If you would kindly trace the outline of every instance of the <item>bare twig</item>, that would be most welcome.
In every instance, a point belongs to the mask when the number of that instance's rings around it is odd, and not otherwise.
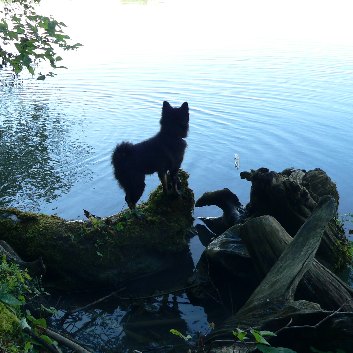
[[[77,308],[69,311],[69,314],[73,314],[84,310],[96,305],[97,304],[106,300],[116,295],[126,289],[125,287],[124,287],[109,294],[94,301],[82,307]]]
[[[347,302],[343,304],[335,311],[334,311],[329,315],[320,321],[316,324],[313,326],[316,328],[320,327],[319,326],[330,318],[334,316],[341,311],[341,310],[347,303]]]
[[[286,328],[289,327],[293,320],[294,319],[290,318],[289,322],[283,327],[276,331],[275,330],[275,334],[277,334],[282,331]]]
[[[353,317],[353,312],[341,312],[341,309],[348,303],[343,303],[337,310],[333,311],[328,315],[324,317],[324,318],[314,325],[302,325],[290,326],[291,322],[293,321],[291,317],[289,323],[275,332],[277,334],[283,331],[290,329],[309,329],[313,330],[317,329],[325,322],[339,313],[347,315],[352,315]]]
[[[179,288],[174,290],[163,292],[162,292],[148,296],[136,297],[123,297],[117,296],[117,298],[121,300],[131,301],[144,300],[159,297],[166,295],[173,294],[180,292],[182,292],[188,289],[194,288],[199,286],[198,284],[194,284],[194,285],[187,286],[182,288]]]

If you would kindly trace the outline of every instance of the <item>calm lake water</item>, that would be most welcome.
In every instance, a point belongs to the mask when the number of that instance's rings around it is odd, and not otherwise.
[[[81,2],[77,1],[43,2],[42,11],[49,11],[69,25],[68,31],[74,40],[83,43],[85,47],[74,53],[64,53],[65,64],[70,69],[58,71],[58,75],[43,82],[25,76],[13,87],[8,76],[0,72],[0,206],[10,206],[57,215],[69,219],[83,218],[83,208],[99,216],[107,216],[125,209],[124,195],[113,178],[110,156],[117,142],[124,140],[137,142],[158,132],[162,102],[166,100],[176,107],[187,101],[190,108],[190,130],[183,168],[190,173],[190,185],[197,198],[207,191],[227,187],[237,194],[244,205],[248,202],[250,185],[239,177],[240,171],[266,167],[277,172],[289,167],[305,169],[323,168],[336,183],[340,194],[340,214],[352,213],[353,139],[353,43],[348,34],[353,32],[347,9],[333,1],[305,3],[300,1],[292,5],[272,0],[265,5],[258,1],[251,4],[222,1],[207,2],[147,1],[136,2],[124,1]],[[98,352],[107,352],[109,346],[134,347],[133,343],[125,343],[120,321],[131,312],[120,307],[104,311],[104,315],[75,335],[84,342],[99,342]],[[179,309],[188,332],[207,330],[207,318],[202,308],[182,304]],[[146,200],[150,191],[158,185],[158,176],[147,177],[145,192],[141,200]],[[195,263],[203,249],[196,236],[190,243]],[[195,216],[220,214],[218,210],[211,207],[195,210]],[[83,327],[97,312],[93,311],[81,317]],[[234,154],[240,155],[240,170],[234,168]],[[315,12],[316,6],[320,6],[321,12]],[[181,295],[179,302],[188,300]]]

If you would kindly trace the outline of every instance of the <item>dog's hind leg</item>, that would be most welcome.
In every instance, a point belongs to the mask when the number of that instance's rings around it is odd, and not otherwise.
[[[144,179],[145,181],[145,174],[140,174],[142,175],[134,176],[130,181],[129,187],[125,189],[126,194],[125,199],[126,203],[127,202],[128,206],[131,210],[135,210],[136,204],[144,192],[145,184]]]
[[[158,175],[161,182],[162,184],[163,190],[166,194],[168,192],[168,188],[167,173],[165,172],[158,172]]]

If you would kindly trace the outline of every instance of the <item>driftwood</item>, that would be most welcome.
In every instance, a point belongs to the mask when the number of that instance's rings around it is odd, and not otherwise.
[[[237,196],[227,188],[219,190],[205,193],[196,201],[195,206],[198,207],[213,205],[217,206],[222,209],[223,213],[222,217],[199,217],[207,226],[211,231],[217,235],[221,234],[231,227],[233,225],[240,222],[245,217],[245,211],[239,200]]]
[[[262,244],[257,236],[252,236],[254,227],[264,224],[263,218],[259,220],[255,219],[248,221],[241,234],[246,243],[260,273],[270,270],[263,280],[240,310],[226,321],[221,329],[217,330],[208,339],[212,341],[231,336],[231,332],[237,327],[249,328],[254,327],[261,329],[269,328],[278,332],[277,343],[280,342],[280,334],[286,333],[288,340],[288,332],[302,333],[301,329],[310,326],[316,332],[310,343],[303,339],[302,344],[328,344],[326,340],[335,348],[346,349],[353,341],[353,314],[352,291],[336,277],[314,260],[315,254],[318,248],[325,228],[336,212],[336,202],[331,196],[324,196],[310,217],[299,230],[291,242],[283,228],[276,222],[269,222],[270,226],[263,233],[267,234],[274,232],[273,236],[265,236],[264,249],[271,249],[268,244],[275,244],[273,257],[279,256],[282,248],[286,247],[276,263],[271,267],[272,260],[268,261],[271,256],[262,256],[261,252],[256,249]],[[317,287],[325,291],[325,284],[321,276],[323,271],[331,283],[327,287],[327,292],[330,299],[330,304],[324,304],[335,308],[333,313],[322,310],[316,302],[295,299],[296,290],[300,281],[309,270],[310,274],[306,281],[314,281]],[[298,348],[299,341],[298,337],[292,341],[287,341],[287,346]],[[269,242],[275,235],[279,240]],[[301,347],[299,352],[305,352],[306,348]],[[344,298],[339,299],[340,292]],[[264,263],[265,269],[260,268]]]
[[[325,195],[329,195],[334,198],[338,206],[339,197],[335,183],[331,180],[323,170],[319,169],[308,171],[292,169],[286,169],[280,173],[270,171],[266,168],[240,173],[242,178],[252,182],[250,197],[250,201],[244,209],[241,205],[236,195],[228,189],[224,189],[206,193],[196,202],[195,206],[215,205],[221,208],[223,212],[222,217],[199,217],[214,235],[219,235],[235,224],[243,223],[247,219],[267,215],[273,216],[289,234],[293,237],[312,213],[321,197]],[[343,227],[333,218],[326,228],[317,254],[318,258],[325,266],[335,270],[342,268],[352,261],[348,242]]]
[[[293,239],[284,229],[277,220],[270,216],[262,216],[253,219],[245,223],[240,229],[240,234],[245,244],[254,263],[259,278],[263,279]],[[353,290],[339,278],[315,259],[310,267],[303,277],[299,284],[296,296],[298,298],[316,302],[324,309],[329,310],[335,310],[342,305],[346,304],[346,309],[353,309],[353,302],[349,303],[352,296]]]

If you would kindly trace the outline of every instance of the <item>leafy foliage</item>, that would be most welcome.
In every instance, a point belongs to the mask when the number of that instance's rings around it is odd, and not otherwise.
[[[31,290],[27,283],[31,278],[27,272],[19,269],[18,265],[12,263],[8,263],[5,257],[2,257],[0,265],[0,301],[5,304],[12,306],[17,306],[22,305],[25,301],[23,293],[28,293],[33,290]]]
[[[15,330],[12,334],[8,333],[6,334],[0,330],[0,351],[16,353],[21,352],[40,352],[42,348],[40,344],[27,334],[29,330],[49,344],[56,344],[53,340],[41,333],[41,328],[46,328],[46,321],[42,318],[37,319],[33,317],[29,311],[24,309],[24,304],[43,292],[25,270],[20,269],[18,265],[7,261],[5,256],[2,256],[0,264],[0,302],[7,310],[13,321],[16,322],[18,327],[21,331]]]
[[[277,335],[272,331],[254,330],[256,329],[243,330],[237,327],[232,333],[235,339],[234,343],[235,342],[240,342],[240,344],[252,346],[257,348],[260,352],[265,353],[298,353],[288,348],[278,347],[272,347],[265,337],[273,337]],[[193,339],[190,335],[186,336],[179,331],[175,329],[171,329],[169,332],[181,338],[186,342],[191,342],[189,341]],[[214,324],[212,324],[212,329],[214,328]],[[202,349],[205,347],[197,347]],[[336,353],[342,353],[341,351]],[[333,352],[326,352],[331,353]],[[321,353],[327,353],[323,352]]]
[[[0,57],[2,62],[2,66],[8,66],[12,68],[15,74],[19,74],[23,69],[27,69],[33,76],[39,62],[49,62],[51,68],[66,68],[60,65],[62,58],[57,52],[60,50],[73,50],[80,47],[81,43],[69,44],[70,37],[64,33],[65,23],[58,21],[52,17],[43,16],[36,13],[35,6],[41,0],[16,0],[8,1],[6,0],[0,12]],[[45,75],[40,73],[38,77],[39,81],[45,79]],[[49,72],[46,76],[53,76],[54,72]]]

